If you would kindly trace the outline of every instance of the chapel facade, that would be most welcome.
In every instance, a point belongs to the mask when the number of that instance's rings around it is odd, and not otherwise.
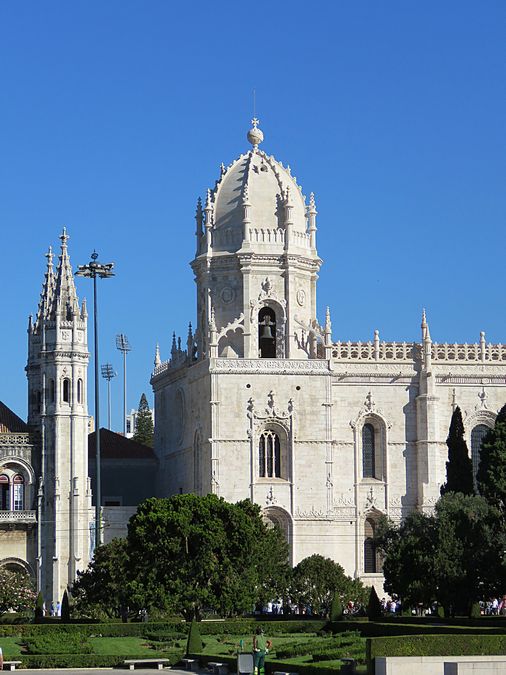
[[[280,526],[288,541],[292,564],[316,552],[342,563],[346,572],[382,589],[382,576],[372,540],[381,513],[398,522],[413,510],[432,511],[445,478],[446,438],[452,413],[457,404],[462,408],[468,444],[477,471],[481,438],[494,423],[497,412],[506,401],[506,345],[487,344],[483,331],[477,344],[440,344],[432,341],[426,316],[423,311],[420,343],[384,342],[375,330],[373,340],[363,342],[333,341],[330,310],[321,324],[316,317],[316,289],[321,260],[316,247],[316,206],[313,193],[307,200],[290,169],[260,149],[263,135],[255,119],[247,137],[252,147],[227,167],[222,164],[219,179],[196,210],[196,253],[191,264],[196,280],[196,327],[190,326],[185,346],[174,336],[169,360],[162,361],[158,346],[151,380],[155,398],[155,450],[160,465],[158,493],[164,496],[180,493],[217,494],[232,502],[248,498],[260,505],[267,520]]]

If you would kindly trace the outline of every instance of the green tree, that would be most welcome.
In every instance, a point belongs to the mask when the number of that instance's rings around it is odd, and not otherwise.
[[[194,620],[192,620],[188,636],[186,650],[186,656],[199,653],[203,650],[203,644],[200,632],[198,623]]]
[[[505,584],[506,578],[503,556],[506,540],[498,510],[489,504],[483,497],[455,492],[451,492],[438,499],[434,517],[415,512],[411,514],[398,526],[383,520],[379,527],[378,543],[384,555],[385,590],[391,594],[401,595],[404,605],[430,605],[435,599],[444,607],[447,614],[468,614],[471,603],[495,592]]]
[[[144,393],[141,396],[138,409],[135,432],[132,439],[149,447],[153,447],[154,428],[152,414],[149,408],[149,404]]]
[[[459,492],[468,495],[474,495],[474,486],[472,462],[464,436],[464,427],[460,408],[457,406],[452,415],[448,437],[446,442],[448,447],[448,460],[446,464],[446,471],[447,479],[445,484],[441,488],[441,495],[451,492]]]
[[[332,600],[330,612],[330,620],[333,622],[342,620],[343,616],[343,604],[339,595],[336,591]]]
[[[291,593],[292,597],[297,603],[311,607],[313,613],[318,615],[325,616],[329,614],[332,601],[337,593],[342,601],[357,600],[351,594],[359,591],[359,587],[352,583],[352,579],[345,574],[342,566],[330,559],[317,554],[315,554],[304,559],[294,568]]]
[[[481,496],[465,495],[461,493],[454,493],[443,496],[436,505],[437,545],[434,557],[434,577],[437,583],[437,600],[451,613],[468,614],[472,602],[476,601],[497,591],[502,585],[505,578],[504,571],[503,554],[505,537],[501,525],[499,512]]]
[[[494,428],[487,433],[481,444],[480,461],[477,474],[477,482],[479,493],[490,503],[495,506],[501,511],[503,518],[506,518],[506,404],[500,411],[496,419]]]
[[[36,597],[35,602],[34,612],[35,618],[35,622],[38,623],[42,622],[44,617],[44,608],[45,604],[43,595],[40,590]]]
[[[101,618],[105,615],[110,618],[122,616],[128,607],[133,615],[143,606],[136,593],[136,582],[130,578],[130,567],[126,539],[113,539],[110,543],[96,548],[93,559],[85,572],[79,572],[72,588],[72,593],[75,603],[75,609],[77,614],[94,618]]]
[[[68,595],[67,590],[65,590],[63,596],[61,604],[61,619],[62,623],[70,623],[70,608]]]
[[[376,621],[381,619],[383,614],[381,604],[374,586],[372,586],[370,590],[369,599],[367,606],[367,614],[368,618],[372,621]]]
[[[396,525],[385,518],[381,519],[378,526],[377,544],[383,555],[383,572],[385,579],[384,589],[391,595],[395,594],[401,597],[404,604],[414,606],[420,604],[428,605],[437,597],[437,584],[435,578],[434,559],[437,546],[438,529],[435,517],[418,512],[413,512],[407,516],[400,525]]]
[[[19,571],[19,572],[10,570],[4,567],[0,567],[0,616],[10,610],[17,612],[23,612],[32,608],[36,599],[36,595],[33,582],[27,573]]]
[[[187,494],[164,499],[151,498],[142,503],[130,521],[128,529],[128,549],[132,573],[143,592],[143,605],[160,607],[161,603],[189,620],[201,618],[205,608],[212,608],[223,616],[250,611],[260,594],[274,594],[287,573],[288,550],[286,542],[277,529],[269,529],[262,519],[259,507],[247,501],[231,504],[215,495],[199,496]]]

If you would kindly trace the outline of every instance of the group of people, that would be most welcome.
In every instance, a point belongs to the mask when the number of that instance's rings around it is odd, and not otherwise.
[[[492,597],[486,602],[481,602],[480,605],[483,614],[489,616],[506,616],[506,595],[503,595],[501,599],[496,596]]]

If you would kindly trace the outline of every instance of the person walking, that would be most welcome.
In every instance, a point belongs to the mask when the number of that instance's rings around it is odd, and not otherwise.
[[[254,675],[265,675],[265,657],[272,645],[271,640],[267,640],[262,628],[258,627],[253,638],[253,655]]]

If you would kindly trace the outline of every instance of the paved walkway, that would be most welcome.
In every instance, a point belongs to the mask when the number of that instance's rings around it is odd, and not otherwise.
[[[151,675],[162,672],[178,675],[189,675],[189,671],[169,668],[159,671],[156,666],[149,668],[138,668],[136,667],[134,671],[130,671],[128,667],[116,668],[97,668],[93,669],[85,668],[47,669],[19,669],[17,668],[15,672],[21,675],[39,675],[43,673],[46,675],[59,675],[76,673],[79,675],[97,675],[97,673],[109,673],[113,675],[116,673],[122,673],[132,672],[138,675]],[[199,675],[197,672],[193,675]]]

